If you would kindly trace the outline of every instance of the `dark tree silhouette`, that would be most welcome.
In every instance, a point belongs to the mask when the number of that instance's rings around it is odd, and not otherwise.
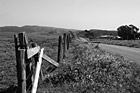
[[[94,33],[91,31],[85,30],[85,37],[91,39],[95,38],[94,37]]]
[[[139,29],[135,26],[133,25],[128,25],[130,26],[124,25],[126,26],[120,26],[118,29],[117,27],[118,35],[119,36],[124,40],[136,39],[137,34]]]
[[[136,35],[138,34],[139,27],[138,29],[137,27],[133,25],[129,25],[129,26],[131,30],[131,32],[133,39],[136,39]]]

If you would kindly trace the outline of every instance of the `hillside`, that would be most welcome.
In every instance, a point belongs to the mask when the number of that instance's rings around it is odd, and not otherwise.
[[[51,35],[56,36],[57,34],[57,36],[69,31],[77,31],[72,29],[57,28],[53,27],[41,26],[30,26],[26,25],[28,26],[17,27],[19,26],[10,26],[0,27],[0,36],[4,36],[13,37],[14,34],[22,32],[25,32],[31,35],[45,36],[49,35],[50,36]]]
[[[90,31],[94,33],[96,37],[97,36],[104,35],[108,35],[112,34],[113,35],[117,35],[117,31],[113,30],[101,30],[91,29]]]
[[[112,35],[117,36],[117,31],[113,30],[104,30],[94,29],[90,29],[92,30],[85,31],[81,31],[77,32],[77,35],[81,37],[85,37],[85,35],[89,32],[94,34],[95,38],[102,35]]]
[[[36,93],[135,93],[139,93],[140,89],[140,66],[135,63],[125,59],[121,56],[117,55],[113,55],[105,51],[100,49],[96,44],[82,42],[82,39],[73,39],[70,45],[70,47],[66,54],[66,58],[60,62],[61,65],[53,72],[49,75],[47,71],[48,65],[49,64],[45,61],[42,62],[42,70],[46,80],[42,81],[40,77],[38,88],[38,92]],[[7,38],[1,35],[2,31],[0,34],[0,51],[1,49],[0,56],[0,93],[5,90],[10,86],[17,86],[16,60],[15,55],[15,46],[13,36]],[[56,61],[57,60],[58,46],[58,37],[57,39],[55,33],[54,29],[54,34],[44,34],[53,31],[51,30],[45,30],[45,32],[42,28],[30,27],[25,26],[23,27],[15,27],[15,28],[20,30],[24,28],[28,29],[28,31],[33,31],[27,33],[29,40],[31,39],[40,46],[45,49],[44,53],[51,58]],[[17,30],[12,30],[8,29],[11,31],[19,31]],[[5,33],[5,36],[7,36],[7,33]],[[64,32],[69,31],[68,29]],[[57,28],[57,33],[59,32]],[[18,32],[13,32],[16,33]]]
[[[73,31],[76,32],[77,35],[81,37],[84,37],[87,32],[85,31],[83,30],[67,29],[63,28],[47,27],[48,26],[31,26],[28,25],[20,27],[16,26],[10,26],[0,27],[0,34],[1,32],[0,36],[6,36],[4,35],[8,36],[12,36],[17,33],[21,32],[25,32],[32,35],[32,34],[35,35],[42,35],[40,36],[44,35],[42,36],[46,35],[44,36],[49,35],[49,36],[51,35],[56,36],[57,34],[57,36],[69,31]],[[97,37],[103,35],[109,35],[111,34],[116,36],[117,35],[117,31],[113,30],[102,30],[96,29],[92,29],[88,31],[89,32],[95,33],[94,34],[94,36]]]
[[[28,32],[41,31],[65,31],[72,30],[72,31],[75,29],[71,29],[57,28],[53,27],[41,26],[33,26],[27,25],[25,26],[20,27],[16,26],[8,26],[0,27],[0,32],[24,32],[22,31]]]

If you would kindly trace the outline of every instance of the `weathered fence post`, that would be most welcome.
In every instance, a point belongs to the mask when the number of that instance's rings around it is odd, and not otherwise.
[[[18,89],[18,93],[26,93],[26,70],[25,57],[25,49],[18,49],[19,59],[17,60],[19,65],[18,64],[19,68],[18,66],[19,69],[17,69],[21,72],[19,73],[18,73],[20,77],[19,76],[19,80],[18,83],[19,81]]]
[[[33,58],[35,62],[35,68],[36,68],[39,57],[39,53],[38,53],[34,55]],[[44,77],[42,69],[41,69],[40,73],[41,75],[41,79],[44,80]],[[32,43],[31,46],[33,48],[39,46],[35,43]],[[33,76],[32,77],[33,79]]]
[[[69,33],[67,36],[67,51],[69,49],[69,45],[70,41],[69,38]]]
[[[43,54],[44,48],[42,48],[39,56],[39,59],[36,66],[35,77],[33,84],[33,86],[31,92],[32,93],[36,93],[38,84],[39,76],[40,71],[41,67]]]
[[[28,43],[28,39],[25,33],[24,34],[24,44],[26,51],[25,50],[26,56],[25,54],[26,68],[26,80],[27,86],[25,87],[29,90],[27,91],[31,91],[33,80],[33,75],[32,62],[32,58],[28,59],[28,56],[27,51],[29,48]]]
[[[66,56],[66,48],[67,50],[66,46],[67,48],[66,43],[66,33],[64,33],[63,36],[63,42],[64,40],[63,49],[63,60]]]
[[[32,69],[32,64],[31,59],[28,59],[27,50],[29,49],[28,44],[28,40],[26,35],[23,31],[23,33],[20,33],[18,34],[19,38],[19,44],[21,49],[25,49],[25,56],[26,70],[26,90],[27,88],[30,92],[32,85],[33,80]]]
[[[46,59],[46,60],[50,60],[48,61],[56,67],[54,69],[59,66],[59,64],[50,58],[46,56],[43,55],[44,48],[40,50],[40,47],[39,45],[38,47],[36,43],[30,47],[33,47],[29,49],[28,40],[25,33],[19,33],[18,35],[14,35],[15,45],[16,60],[17,64],[16,69],[17,67],[17,74],[18,84],[18,88],[17,93],[25,93],[27,92],[36,93],[38,84],[40,70],[41,72],[42,78],[44,78],[41,67],[42,59],[42,57]],[[61,49],[64,48],[65,53],[68,47],[68,37],[65,33],[64,35],[64,39],[63,37],[64,42],[64,46],[62,47],[62,36],[59,37],[59,41],[58,54],[58,62],[60,62],[62,58],[62,56],[66,56],[61,54],[63,50]],[[35,61],[35,66],[36,70],[34,80],[33,82],[33,68],[32,61]],[[40,53],[38,52],[40,51]]]
[[[17,62],[17,67],[16,65],[17,71],[18,87],[18,93],[26,93],[27,89],[30,91],[32,86],[33,79],[32,68],[32,64],[31,59],[28,59],[27,51],[29,48],[27,44],[28,44],[28,40],[24,32],[22,33],[17,34],[19,35],[14,35],[15,45],[16,58]],[[24,53],[23,51],[24,49]],[[20,52],[21,51],[23,52]]]
[[[21,69],[19,67],[19,63],[18,58],[19,60],[19,56],[18,52],[19,54],[18,49],[19,45],[18,40],[18,36],[16,35],[14,35],[15,47],[16,60],[16,64],[17,74],[18,86],[18,93],[21,89],[19,87],[21,82],[20,81],[21,77],[20,76],[20,72],[22,72],[18,69]]]
[[[62,36],[59,36],[58,47],[58,56],[57,61],[59,64],[62,58]]]
[[[19,83],[18,86],[18,92],[21,93],[26,93],[26,67],[25,60],[26,62],[25,57],[25,50],[26,52],[24,45],[24,33],[19,33],[18,35],[19,41],[19,45],[18,42],[17,37],[16,35],[15,38],[15,43],[17,43],[17,44],[14,45],[19,47],[16,47],[17,55],[16,53],[17,57],[17,66],[18,66],[17,68],[18,72],[17,70],[18,74],[17,72],[18,76],[17,74],[18,78],[19,81],[17,82]]]

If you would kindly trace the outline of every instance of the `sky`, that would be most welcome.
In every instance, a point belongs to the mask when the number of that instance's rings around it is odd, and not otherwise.
[[[32,25],[47,26],[63,28],[74,29],[97,29],[112,30],[116,30],[119,26],[132,24],[139,28],[140,28],[140,0],[0,0],[0,26],[17,26]]]

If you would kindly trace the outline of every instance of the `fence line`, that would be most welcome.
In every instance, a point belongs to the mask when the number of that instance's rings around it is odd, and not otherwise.
[[[44,48],[41,49],[36,43],[32,43],[31,48],[29,48],[29,45],[28,40],[26,34],[26,33],[22,32],[24,33],[19,33],[18,35],[14,35],[15,47],[16,60],[17,66],[16,64],[17,72],[18,87],[17,92],[20,93],[27,93],[25,92],[31,91],[31,93],[36,93],[38,84],[39,77],[40,73],[43,81],[44,80],[44,76],[41,67],[42,59],[43,59],[52,64],[55,68],[51,68],[51,71],[47,73],[50,73],[56,69],[56,68],[60,66],[60,62],[66,57],[66,54],[70,46],[71,40],[72,39],[70,35],[71,34],[65,33],[61,36],[59,36],[58,49],[58,55],[57,62],[52,59],[43,53]],[[35,69],[35,75],[33,75],[34,71],[33,66],[36,68]],[[35,65],[33,65],[33,64],[34,61]]]

